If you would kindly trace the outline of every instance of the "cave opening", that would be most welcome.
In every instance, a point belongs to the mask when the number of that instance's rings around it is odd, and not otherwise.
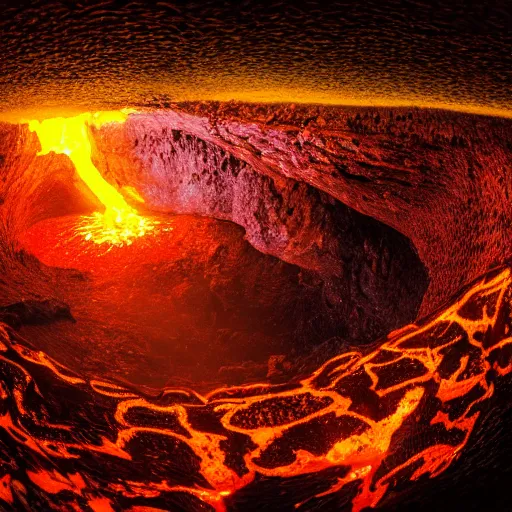
[[[37,510],[79,503],[78,509],[131,506],[132,501],[163,510],[257,510],[263,503],[254,496],[269,496],[270,510],[306,510],[350,507],[357,512],[369,507],[393,510],[396,504],[418,502],[411,482],[445,486],[468,467],[464,454],[487,453],[489,464],[509,455],[486,448],[507,437],[506,422],[488,423],[489,414],[506,415],[510,408],[496,408],[511,371],[511,271],[506,262],[510,252],[510,175],[502,165],[509,160],[510,121],[427,111],[379,110],[313,106],[185,104],[166,110],[148,110],[128,116],[125,122],[88,125],[91,165],[150,228],[140,236],[102,237],[104,205],[82,179],[68,154],[43,150],[39,138],[27,124],[0,124],[1,205],[0,362],[4,371],[1,391],[0,441],[17,467],[7,475],[7,503],[22,503],[15,481],[21,480]]]
[[[16,200],[5,209],[7,247],[12,247],[15,257],[5,277],[17,286],[2,290],[3,321],[14,326],[27,341],[73,370],[153,388],[183,384],[203,392],[220,386],[265,381],[276,383],[298,378],[352,345],[362,346],[416,319],[428,282],[428,275],[412,243],[402,234],[380,222],[359,213],[311,185],[289,178],[266,175],[222,148],[185,131],[149,125],[147,132],[124,132],[123,148],[108,146],[114,136],[118,138],[122,126],[107,124],[104,129],[91,129],[94,162],[103,175],[155,228],[128,244],[94,243],[90,238],[90,220],[99,203],[77,176],[73,163],[66,155],[53,152],[33,157],[41,143],[22,126],[20,135],[33,159],[24,167],[18,157],[10,178],[16,185]]]

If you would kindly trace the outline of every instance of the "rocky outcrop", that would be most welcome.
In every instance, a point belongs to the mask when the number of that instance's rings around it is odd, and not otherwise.
[[[67,321],[76,322],[70,310],[69,306],[61,301],[53,299],[48,299],[39,301],[35,300],[27,300],[0,307],[0,321],[10,326],[15,329],[19,329],[24,325],[44,325],[59,321]]]
[[[512,120],[429,110],[307,106],[192,103],[171,105],[169,110],[132,116],[124,126],[110,126],[95,134],[98,150],[97,162],[113,183],[135,185],[150,207],[211,211],[216,215],[227,215],[231,206],[225,198],[231,191],[222,173],[233,176],[246,168],[279,184],[289,179],[313,187],[355,210],[396,229],[411,241],[430,276],[430,284],[423,300],[420,315],[433,310],[465,284],[494,264],[505,261],[511,255],[512,219],[511,198]],[[250,206],[244,201],[241,208],[250,211]]]
[[[263,164],[226,151],[221,145],[206,141],[184,130],[174,130],[162,124],[168,114],[155,113],[153,118],[139,115],[125,124],[107,126],[99,132],[91,130],[95,141],[94,160],[104,176],[122,190],[133,186],[144,198],[146,206],[136,205],[139,210],[195,214],[229,220],[244,227],[248,241],[258,250],[309,271],[305,286],[321,290],[321,301],[317,309],[330,308],[329,321],[337,324],[337,331],[325,327],[323,319],[317,319],[315,329],[329,337],[335,334],[355,343],[368,342],[415,318],[429,280],[412,244],[395,230],[348,207],[328,193],[306,183],[267,170]],[[17,189],[7,188],[7,200],[2,210],[12,227],[6,237],[15,245],[16,233],[47,217],[86,211],[96,206],[87,195],[81,195],[83,184],[73,176],[68,159],[63,155],[36,156],[38,142],[25,128],[13,127],[10,132],[4,127],[12,142],[17,136],[20,143],[13,149],[5,142],[11,179],[18,184]],[[16,154],[31,159],[22,166],[17,163]],[[51,190],[63,190],[55,196]],[[312,326],[304,326],[307,333]]]

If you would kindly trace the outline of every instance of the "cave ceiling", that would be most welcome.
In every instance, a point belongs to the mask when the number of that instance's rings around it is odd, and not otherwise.
[[[1,71],[0,113],[47,112],[145,106],[187,100],[291,102],[370,105],[407,105],[444,107],[510,116],[512,54],[511,13],[510,3],[505,1],[489,3],[458,2],[453,4],[367,0],[360,2],[281,1],[265,2],[224,2],[217,0],[194,2],[152,2],[97,0],[78,2],[17,1],[8,0],[1,3],[0,31],[7,36],[0,39]]]

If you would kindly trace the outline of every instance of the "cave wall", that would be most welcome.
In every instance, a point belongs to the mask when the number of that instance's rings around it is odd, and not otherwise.
[[[357,211],[395,229],[412,242],[406,246],[416,249],[430,279],[418,316],[437,308],[460,287],[490,267],[509,259],[512,230],[511,186],[511,120],[431,110],[350,108],[316,106],[189,103],[169,105],[166,110],[142,112],[131,116],[125,124],[105,126],[100,130],[91,129],[96,146],[94,159],[104,175],[117,186],[133,185],[144,197],[147,209],[209,215],[236,222],[246,229],[248,240],[258,249],[321,274],[327,283],[346,275],[347,269],[354,273],[355,293],[362,301],[393,294],[409,314],[417,307],[409,302],[410,290],[390,287],[386,272],[398,277],[400,260],[389,270],[379,236],[360,231],[358,238],[344,245],[338,242],[360,222]],[[60,154],[35,158],[39,145],[26,126],[2,124],[0,141],[2,177],[2,229],[10,233],[3,240],[14,240],[16,231],[48,216],[95,209],[94,198],[77,178],[67,158]],[[343,310],[347,318],[363,316],[357,308]],[[400,282],[419,283],[413,271]],[[403,250],[399,244],[389,252],[395,258]],[[356,271],[348,261],[365,261]]]
[[[354,211],[316,188],[276,174],[269,176],[220,147],[183,131],[169,129],[162,125],[158,116],[154,120],[145,116],[132,123],[108,126],[99,131],[90,129],[94,136],[94,160],[106,178],[122,190],[126,184],[135,187],[146,200],[145,208],[152,211],[198,214],[232,221],[245,228],[247,240],[260,251],[297,265],[303,270],[302,279],[311,286],[323,290],[318,304],[319,318],[305,331],[316,330],[320,339],[333,332],[352,342],[368,342],[414,319],[427,284],[427,276],[411,244],[396,231]],[[16,300],[24,296],[52,296],[50,278],[41,285],[41,274],[48,271],[15,250],[17,234],[31,225],[48,217],[91,211],[100,207],[76,174],[66,155],[35,156],[40,147],[36,136],[29,132],[26,125],[3,125],[2,151],[4,155],[5,201],[1,210],[3,225],[7,226],[3,242],[13,249],[5,262],[17,261]],[[8,302],[10,292],[6,289],[4,299]]]
[[[276,174],[264,174],[220,147],[181,130],[170,129],[157,117],[150,120],[146,117],[124,125],[113,125],[94,132],[96,146],[95,161],[104,176],[119,187],[133,186],[144,198],[147,209],[167,212],[197,214],[231,221],[244,227],[247,240],[259,250],[312,272],[303,274],[305,280],[322,283],[323,299],[318,305],[318,311],[330,310],[331,323],[338,325],[337,334],[351,342],[367,342],[415,318],[428,282],[427,275],[413,247],[408,240],[393,229],[355,211],[329,195],[305,183]],[[319,320],[318,331],[322,331],[324,327]]]
[[[394,228],[411,240],[430,276],[430,284],[423,300],[420,316],[438,307],[460,288],[490,267],[511,257],[512,213],[510,199],[512,192],[512,120],[425,109],[381,109],[344,107],[277,105],[255,105],[231,103],[188,103],[171,105],[171,110],[132,116],[122,129],[109,128],[114,131],[108,138],[111,143],[125,131],[132,140],[142,142],[141,147],[131,149],[140,161],[140,171],[150,166],[157,179],[165,165],[166,152],[161,155],[162,164],[156,164],[157,157],[147,155],[155,150],[154,143],[146,143],[135,134],[166,128],[170,138],[173,130],[183,131],[220,148],[249,165],[258,173],[272,177],[288,177],[321,190],[357,211],[370,216]]]
[[[15,241],[17,233],[35,223],[48,218],[68,214],[90,212],[101,205],[77,175],[74,166],[67,156],[52,153],[42,156],[36,156],[41,147],[36,134],[29,131],[27,124],[0,123],[0,228],[4,233],[2,243],[8,240]]]
[[[58,277],[61,273],[59,269],[51,269],[42,264],[33,256],[20,249],[17,237],[24,230],[34,224],[45,219],[70,214],[79,214],[91,212],[100,207],[95,197],[77,176],[73,165],[67,156],[52,154],[37,157],[37,152],[41,149],[37,136],[29,131],[27,124],[0,123],[0,306],[12,304],[24,300],[45,300],[59,296]]]

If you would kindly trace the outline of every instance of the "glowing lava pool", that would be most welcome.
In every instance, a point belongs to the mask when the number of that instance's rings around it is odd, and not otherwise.
[[[302,282],[299,268],[258,252],[243,239],[243,230],[233,224],[206,218],[180,215],[150,218],[155,230],[121,247],[95,243],[83,237],[79,230],[85,218],[73,216],[47,220],[36,224],[20,237],[21,246],[54,271],[60,292],[58,299],[69,305],[75,322],[57,322],[48,333],[46,326],[23,326],[21,334],[55,356],[60,354],[62,362],[73,368],[126,379],[131,382],[159,387],[166,384],[189,383],[203,388],[215,385],[267,378],[269,356],[291,353],[299,335],[298,328],[307,326],[307,311],[316,316],[315,307],[319,302],[321,290],[310,290]],[[63,340],[64,346],[54,341],[59,339]],[[54,269],[76,269],[69,272]]]

